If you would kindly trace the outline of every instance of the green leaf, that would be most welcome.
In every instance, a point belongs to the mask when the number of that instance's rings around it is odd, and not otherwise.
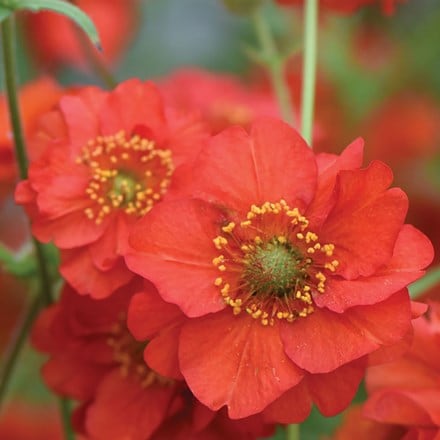
[[[4,6],[0,6],[0,22],[7,18],[12,12],[12,10]]]
[[[12,253],[9,249],[4,246],[0,244],[0,267],[2,267],[5,272],[20,278],[28,278],[33,276],[37,274],[37,268],[35,258],[29,254],[21,256],[18,256]]]
[[[44,10],[55,12],[63,15],[69,18],[77,24],[88,36],[94,45],[101,51],[101,48],[99,36],[96,28],[92,20],[79,8],[74,5],[62,0],[17,0],[12,3],[10,7],[16,11],[21,10],[28,10],[34,12],[38,12]]]

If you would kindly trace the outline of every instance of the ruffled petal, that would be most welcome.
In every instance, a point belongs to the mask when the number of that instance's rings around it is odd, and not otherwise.
[[[369,306],[359,306],[350,308],[345,313],[340,314],[324,309],[316,309],[314,313],[304,318],[299,319],[292,323],[281,323],[281,337],[285,346],[286,353],[296,365],[311,373],[328,373],[345,364],[376,350],[383,345],[391,345],[404,337],[411,327],[410,303],[407,291],[400,291],[381,303]],[[389,319],[391,315],[393,319]]]
[[[422,276],[425,273],[421,270],[433,260],[433,248],[428,238],[419,231],[410,225],[404,225],[401,230],[396,242],[392,257],[388,265],[370,277],[361,277],[355,280],[345,280],[338,277],[328,277],[325,294],[314,296],[315,303],[320,307],[326,307],[336,312],[342,312],[351,307],[358,305],[368,305],[382,301]]]
[[[304,374],[285,355],[279,335],[278,327],[265,327],[258,321],[244,315],[233,316],[229,309],[216,314],[188,321],[182,328],[180,341],[179,356],[181,370],[191,390],[200,401],[214,411],[227,404],[230,418],[242,418],[259,412],[281,395],[285,391],[300,382]]]
[[[69,251],[62,251],[61,258],[60,272],[65,279],[76,289],[78,293],[83,295],[87,294],[96,299],[101,299],[107,297],[113,292],[123,285],[128,284],[135,275],[129,271],[122,258],[119,258],[112,267],[105,271],[100,270],[94,264],[87,247],[83,247]]]
[[[348,406],[354,397],[361,382],[364,376],[366,364],[366,359],[362,358],[340,367],[330,373],[307,375],[306,380],[313,401],[324,416],[329,417],[336,415]]]
[[[299,383],[287,391],[280,397],[268,406],[263,412],[264,419],[269,422],[288,424],[300,423],[307,419],[310,413],[312,406],[312,401],[310,393],[306,385],[307,381],[304,379]]]
[[[86,417],[86,425],[87,431],[92,438],[144,440],[152,434],[166,417],[170,401],[174,393],[174,387],[168,386],[153,385],[146,388],[141,386],[139,381],[130,377],[123,378],[118,370],[109,374],[102,380],[94,401],[88,409]]]
[[[266,201],[275,202],[283,198],[294,206],[302,208],[310,202],[315,192],[316,180],[316,164],[313,154],[299,134],[283,122],[267,118],[262,118],[254,123],[250,134],[240,127],[231,127],[211,139],[210,145],[201,152],[196,165],[196,171],[193,189],[193,195],[245,213],[252,204],[261,204]]]
[[[340,171],[336,187],[337,195],[336,203],[320,231],[320,239],[327,243],[333,243],[335,247],[334,257],[339,261],[337,273],[350,280],[362,276],[370,276],[390,260],[396,240],[402,226],[407,210],[408,202],[405,193],[397,188],[387,190],[392,180],[392,172],[388,167],[380,162],[374,161],[366,170]]]
[[[135,225],[129,238],[129,242],[133,250],[125,257],[128,267],[133,271],[152,281],[165,301],[177,304],[189,316],[194,317],[223,309],[225,305],[218,290],[214,285],[214,281],[219,274],[211,260],[219,254],[212,241],[217,235],[223,216],[217,208],[202,201],[190,199],[162,203],[158,205]]]
[[[130,331],[137,340],[146,340],[151,338],[162,329],[173,323],[184,319],[182,312],[176,305],[165,302],[158,294],[155,288],[151,284],[151,287],[142,292],[135,294],[130,303],[128,312],[127,325]]]
[[[311,229],[318,228],[322,223],[335,203],[336,198],[335,187],[337,175],[341,170],[348,170],[357,169],[362,165],[363,155],[363,149],[364,143],[362,139],[358,138],[349,145],[340,155],[318,154],[316,158],[318,167],[318,178],[316,194],[312,202],[307,209],[306,215],[310,222]]]

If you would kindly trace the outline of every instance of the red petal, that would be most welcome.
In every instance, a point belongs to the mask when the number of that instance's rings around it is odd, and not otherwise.
[[[321,374],[307,375],[306,379],[313,401],[324,416],[328,417],[336,415],[348,406],[356,394],[358,387],[364,377],[366,361],[365,357],[349,363],[329,373]]]
[[[428,238],[419,231],[410,225],[404,225],[401,230],[396,242],[392,257],[388,265],[370,277],[361,277],[356,280],[350,281],[335,277],[327,278],[325,294],[317,295],[314,299],[316,304],[320,307],[326,307],[336,312],[342,312],[351,307],[358,305],[367,305],[376,303],[384,300],[397,291],[403,288],[423,275],[422,269],[432,261],[433,255],[433,248]]]
[[[389,423],[409,425],[428,426],[434,423],[426,409],[415,400],[411,394],[404,391],[396,390],[383,390],[385,391],[376,392],[368,399],[363,408],[363,414],[368,417],[374,420],[382,421]],[[440,403],[440,393],[436,391],[434,398]]]
[[[325,309],[316,309],[314,313],[304,318],[299,319],[292,323],[281,323],[281,337],[285,346],[286,353],[295,364],[311,373],[325,373],[330,372],[343,365],[361,357],[377,349],[383,345],[390,345],[402,339],[410,328],[410,302],[406,291],[400,291],[383,302],[373,305],[352,307],[342,314],[335,313]]]
[[[68,130],[72,157],[74,157],[80,153],[82,148],[86,145],[88,141],[96,138],[100,133],[97,116],[91,107],[79,96],[65,96],[61,98],[59,105],[65,119]],[[105,96],[105,92],[101,92],[97,89],[93,89],[96,95],[96,99],[100,101]]]
[[[202,150],[197,165],[197,174],[195,182],[195,195],[239,211],[247,211],[252,204],[261,204],[266,201],[278,201],[282,198],[300,208],[309,203],[314,194],[316,182],[316,166],[313,154],[299,134],[283,122],[266,118],[262,118],[253,124],[250,135],[242,128],[232,127],[213,137],[209,147]]]
[[[280,397],[272,403],[263,411],[264,419],[270,422],[287,424],[296,423],[300,423],[307,419],[310,413],[312,405],[311,397],[306,384],[306,380],[304,378],[300,383],[287,391]]]
[[[81,294],[88,294],[96,299],[101,299],[107,297],[113,292],[130,281],[134,277],[133,273],[129,271],[121,257],[108,271],[102,271],[94,265],[87,247],[83,247],[70,251],[63,251],[61,257],[60,274]]]
[[[129,377],[123,378],[118,370],[116,370],[104,378],[96,395],[95,401],[91,404],[87,413],[86,426],[88,432],[92,438],[109,439],[120,439],[143,440],[149,437],[162,422],[165,418],[170,400],[174,393],[174,387],[154,385],[146,388],[142,387],[139,381]]]
[[[219,313],[188,321],[182,328],[179,352],[181,370],[190,388],[197,398],[212,410],[216,410],[227,404],[230,418],[242,418],[259,412],[288,389],[297,384],[302,379],[302,372],[292,364],[286,356],[280,339],[278,327],[263,327],[260,322],[245,315],[232,316],[230,309]]]
[[[113,92],[108,96],[100,116],[101,126],[103,134],[108,135],[112,135],[121,130],[125,130],[126,135],[131,135],[135,127],[141,125],[147,126],[153,132],[155,141],[162,141],[166,131],[162,100],[155,86],[150,82],[142,82],[137,79],[132,79],[119,84]]]
[[[163,376],[179,380],[183,379],[182,375],[180,371],[177,352],[181,325],[176,325],[176,326],[170,327],[163,331],[157,336],[149,342],[144,352],[144,359],[148,366]]]
[[[134,295],[130,303],[128,313],[127,326],[136,339],[143,341],[149,339],[162,329],[166,327],[174,322],[181,321],[184,316],[181,311],[176,305],[165,302],[158,294],[155,288],[151,287],[148,290]]]
[[[319,227],[328,214],[334,203],[336,195],[334,191],[337,174],[342,170],[358,169],[361,166],[363,157],[363,149],[364,143],[362,139],[358,138],[349,145],[339,156],[335,155],[317,154],[318,174],[318,184],[315,197],[307,210],[306,215],[310,222],[311,229]]]
[[[348,279],[354,279],[360,276],[369,276],[390,260],[398,234],[402,226],[407,210],[407,197],[398,187],[386,191],[392,180],[392,172],[386,165],[376,161],[364,170],[348,171],[341,171],[336,188],[338,192],[335,206],[324,224],[320,234],[321,242],[332,243],[336,246],[334,256],[340,263],[337,272]]]
[[[178,200],[180,201],[164,202],[158,205],[135,225],[128,241],[134,250],[126,256],[126,262],[130,269],[150,280],[155,284],[164,300],[178,305],[189,317],[199,316],[223,309],[225,305],[218,290],[214,285],[214,280],[218,276],[218,272],[211,260],[218,255],[212,240],[217,236],[222,217],[221,212],[213,206],[199,200]]]

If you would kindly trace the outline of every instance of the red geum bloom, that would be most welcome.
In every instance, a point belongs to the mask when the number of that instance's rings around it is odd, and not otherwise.
[[[363,407],[363,416],[381,423],[398,425],[410,431],[420,432],[420,437],[411,437],[411,438],[440,439],[440,303],[432,302],[428,314],[414,321],[414,338],[412,347],[406,355],[397,361],[374,367],[368,370],[366,380],[367,389],[369,396]]]
[[[214,411],[227,404],[230,418],[239,418],[265,411],[272,421],[298,422],[307,418],[313,400],[324,415],[336,414],[350,402],[364,373],[367,354],[374,353],[378,362],[380,353],[399,343],[411,333],[411,305],[405,286],[422,275],[421,269],[432,261],[432,246],[423,234],[411,226],[403,224],[407,206],[406,195],[398,188],[388,189],[393,175],[386,165],[375,161],[367,169],[359,169],[362,157],[362,141],[355,142],[339,156],[314,154],[296,132],[281,121],[262,119],[254,124],[249,135],[239,127],[231,128],[214,137],[208,147],[203,149],[191,173],[194,183],[191,192],[197,199],[182,199],[163,203],[134,226],[130,239],[132,249],[125,259],[132,270],[154,282],[163,300],[179,306],[185,316],[174,319],[179,330],[168,344],[176,347],[180,369],[194,395]],[[145,325],[154,313],[141,303],[150,299],[143,297],[129,309],[129,327],[138,339],[146,334]]]
[[[24,14],[23,19],[23,29],[31,52],[41,64],[50,68],[56,68],[64,64],[74,64],[84,67],[86,63],[86,56],[80,38],[86,38],[71,20],[61,15],[50,12],[39,12],[41,13]],[[100,37],[103,50],[102,54],[91,46],[89,50],[95,50],[97,56],[103,56],[106,62],[114,62],[126,47],[130,41],[137,26],[139,0],[79,0],[74,3],[90,16],[97,28]]]
[[[179,112],[199,112],[213,135],[232,125],[239,125],[248,129],[257,116],[279,116],[278,108],[272,94],[268,91],[259,90],[255,87],[251,87],[242,83],[233,75],[214,73],[197,69],[186,69],[176,72],[160,82],[159,87],[167,104]]]
[[[358,9],[364,6],[376,4],[380,4],[382,10],[385,14],[390,15],[394,12],[396,3],[397,3],[403,0],[320,0],[320,4],[323,8],[337,12],[344,13],[353,13]],[[276,0],[278,4],[285,5],[303,5],[305,0]]]
[[[166,119],[160,94],[152,83],[131,80],[120,84],[113,92],[105,92],[93,87],[84,88],[75,95],[62,97],[58,109],[42,119],[38,142],[47,146],[39,160],[32,163],[29,170],[29,179],[19,184],[16,193],[17,202],[24,205],[31,218],[33,234],[44,243],[53,240],[61,250],[61,274],[82,294],[90,294],[97,298],[108,296],[114,290],[130,281],[134,274],[127,269],[121,254],[126,246],[129,229],[139,216],[144,215],[166,195],[175,168],[195,156],[205,135],[198,123],[192,119]]]
[[[43,77],[21,87],[19,94],[19,101],[24,134],[28,138],[32,136],[37,126],[37,122],[40,115],[50,110],[60,98],[62,91],[60,87],[52,80],[48,77]],[[9,113],[5,96],[0,96],[0,195],[11,191],[15,182],[17,174],[17,170],[13,145],[13,138],[12,131],[9,120]],[[31,148],[27,153],[32,157],[36,157]]]
[[[257,417],[250,418],[248,423],[238,424],[227,419],[224,413],[214,413],[196,401],[176,371],[174,377],[164,377],[148,367],[143,360],[143,352],[148,343],[136,341],[127,330],[125,319],[128,303],[134,290],[139,287],[135,282],[115,292],[110,298],[98,301],[78,295],[71,287],[65,286],[59,303],[44,311],[39,318],[33,333],[33,341],[37,348],[49,354],[50,358],[43,368],[43,376],[47,385],[57,393],[79,400],[80,406],[76,409],[73,419],[76,431],[88,439],[99,440],[116,440],[127,438],[134,440],[196,439],[221,440],[215,429],[232,433],[230,438],[253,439],[272,432],[273,426],[261,423]],[[154,287],[149,283],[145,289],[154,293]]]

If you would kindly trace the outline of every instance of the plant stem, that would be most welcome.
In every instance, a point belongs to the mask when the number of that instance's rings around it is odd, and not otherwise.
[[[4,355],[2,363],[3,367],[0,374],[0,407],[6,394],[8,384],[15,367],[23,346],[27,338],[28,333],[37,315],[41,305],[41,296],[36,295],[28,309],[25,313],[20,324],[13,335]]]
[[[14,140],[15,152],[18,164],[20,179],[27,179],[27,169],[28,163],[18,101],[17,85],[16,64],[14,46],[14,20],[11,15],[1,23],[2,47],[3,65],[7,99],[10,118]],[[52,286],[50,280],[49,272],[45,258],[44,259],[43,245],[34,239],[33,240],[35,248],[40,276],[41,289],[40,293],[47,305],[53,302]]]
[[[316,79],[317,51],[318,27],[318,0],[305,0],[305,5],[304,42],[304,46],[302,82],[301,113],[301,134],[310,146],[312,142],[312,136],[314,112],[315,91]]]
[[[286,439],[289,440],[299,440],[300,438],[300,425],[298,424],[290,424],[292,425],[288,425],[286,429]]]
[[[261,49],[262,57],[269,72],[272,86],[277,99],[281,114],[284,120],[293,126],[295,118],[288,87],[286,83],[284,72],[284,59],[279,53],[268,25],[265,20],[263,12],[261,7],[258,7],[253,15],[254,25]]]
[[[2,43],[3,63],[6,91],[12,129],[14,135],[15,151],[19,170],[20,178],[27,179],[27,171],[28,163],[26,155],[25,144],[21,122],[17,94],[17,85],[15,71],[15,65],[16,65],[14,49],[14,21],[12,15],[3,21],[1,25]]]
[[[440,284],[440,267],[437,266],[428,271],[424,277],[410,285],[409,288],[410,296],[412,299],[416,299],[433,287],[438,284]]]
[[[59,406],[64,435],[65,440],[74,440],[74,436],[71,424],[71,420],[70,415],[71,411],[70,406],[70,400],[63,398],[59,398]]]

